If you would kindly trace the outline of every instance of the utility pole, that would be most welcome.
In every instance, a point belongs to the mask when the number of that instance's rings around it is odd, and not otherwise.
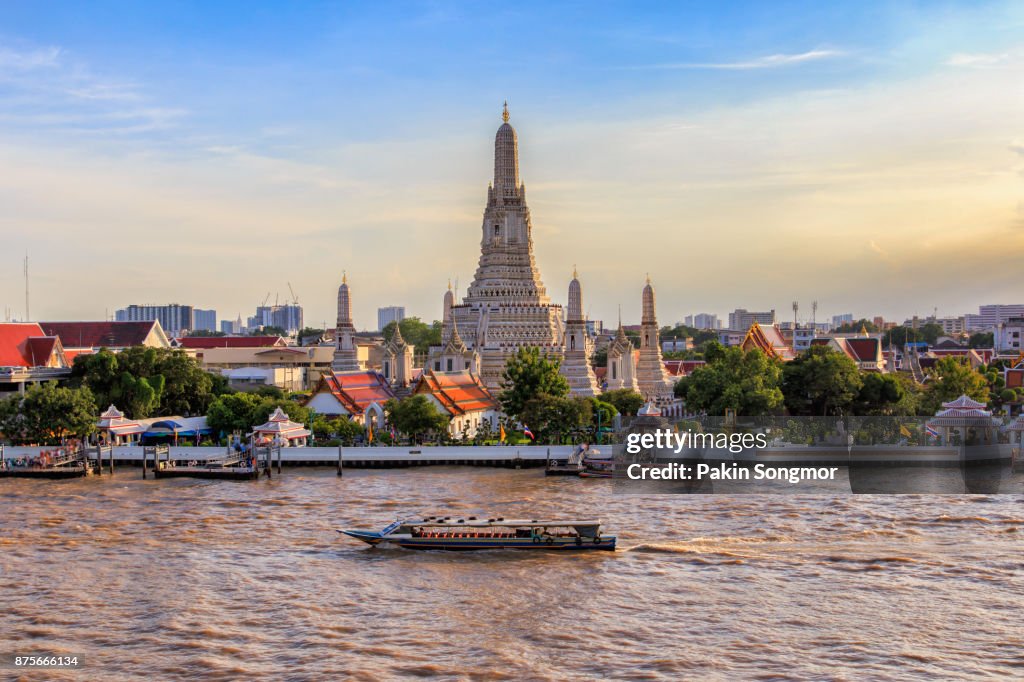
[[[25,294],[25,322],[30,321],[29,292],[29,260],[27,251],[26,251],[24,263]]]

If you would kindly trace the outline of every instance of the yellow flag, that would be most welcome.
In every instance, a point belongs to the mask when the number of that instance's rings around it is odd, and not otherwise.
[[[506,433],[503,424],[499,424],[499,426],[500,442],[504,442],[506,438]]]
[[[371,421],[368,425],[368,442],[372,444],[374,436],[373,432],[372,423]]]
[[[904,436],[909,438],[914,436],[913,435],[905,425],[901,424],[900,427],[900,433]]]

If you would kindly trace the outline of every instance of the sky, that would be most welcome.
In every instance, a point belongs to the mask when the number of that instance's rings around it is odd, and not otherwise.
[[[669,325],[692,313],[774,309],[787,321],[795,300],[805,321],[818,300],[818,322],[840,313],[889,319],[974,312],[981,303],[1024,303],[1024,5],[1017,3],[666,3],[604,2],[248,3],[28,2],[6,1],[0,22],[0,313],[24,318],[23,258],[29,253],[32,319],[102,319],[127,304],[179,302],[217,310],[220,319],[250,316],[262,301],[299,299],[310,327],[333,322],[342,272],[348,275],[357,327],[374,329],[379,306],[405,305],[407,314],[437,320],[449,278],[464,292],[476,267],[494,137],[506,99],[517,131],[538,264],[551,299],[564,304],[574,264],[579,270],[588,316],[614,324],[620,304],[626,324],[640,321],[641,290],[648,273],[657,291],[659,322]]]

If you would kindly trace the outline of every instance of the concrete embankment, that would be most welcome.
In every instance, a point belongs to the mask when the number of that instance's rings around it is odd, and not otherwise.
[[[434,465],[457,465],[513,468],[543,466],[548,458],[564,459],[570,456],[574,446],[498,446],[462,447],[407,446],[403,447],[354,447],[341,449],[342,465],[347,468],[391,468]],[[281,461],[284,466],[337,466],[339,455],[338,447],[281,448]],[[225,456],[224,447],[196,447],[170,446],[170,459],[180,462],[212,460]],[[116,465],[142,465],[143,447],[114,447],[113,456]],[[11,458],[27,455],[34,456],[48,447],[7,447],[4,456]]]

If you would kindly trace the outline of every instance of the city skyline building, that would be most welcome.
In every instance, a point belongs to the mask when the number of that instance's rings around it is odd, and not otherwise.
[[[383,331],[387,325],[393,322],[399,322],[405,319],[406,315],[404,306],[386,306],[377,308],[377,331]]]
[[[115,321],[159,321],[165,332],[170,336],[186,335],[195,328],[194,321],[194,306],[173,303],[163,305],[141,304],[143,305],[133,304],[115,311]]]
[[[215,310],[206,310],[197,308],[193,310],[193,330],[213,332],[217,331],[217,315]]]

